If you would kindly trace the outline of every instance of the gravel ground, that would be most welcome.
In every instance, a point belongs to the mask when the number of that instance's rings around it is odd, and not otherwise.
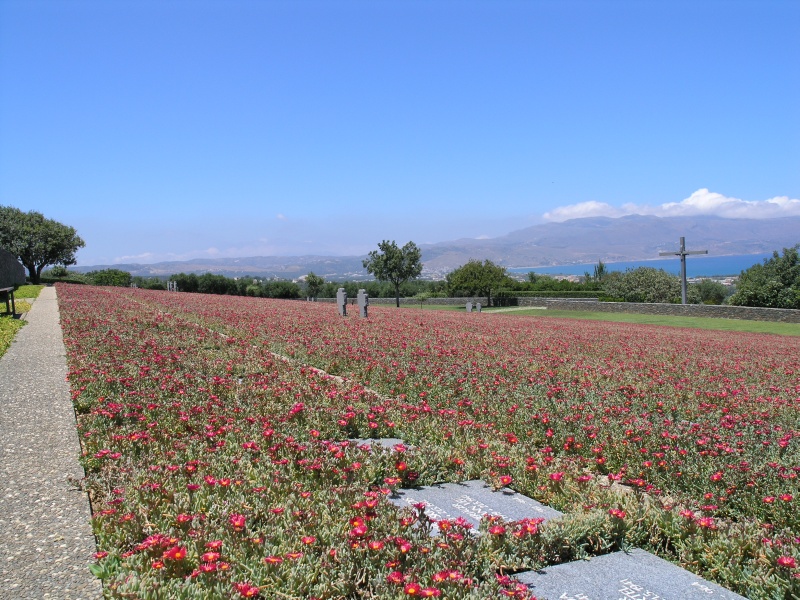
[[[44,288],[27,315],[27,323],[18,333],[10,348],[0,360],[0,475],[3,485],[0,510],[0,599],[93,599],[102,597],[102,585],[89,571],[88,566],[96,549],[94,536],[91,529],[88,497],[68,481],[70,477],[80,479],[84,475],[78,460],[80,451],[73,410],[66,378],[67,370],[55,288]]]

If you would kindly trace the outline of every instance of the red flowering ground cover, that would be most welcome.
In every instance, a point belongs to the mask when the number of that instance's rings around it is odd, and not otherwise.
[[[333,305],[62,285],[58,288],[73,391],[100,549],[95,569],[110,597],[465,598],[526,597],[509,576],[516,571],[633,546],[646,548],[750,598],[800,597],[798,504],[800,464],[800,342],[797,338],[551,319],[371,308],[369,320],[339,317]],[[424,510],[399,511],[385,499],[391,488],[476,478],[508,486],[565,512],[566,518],[546,524],[483,522],[484,535],[474,537],[458,522],[433,539]],[[346,440],[358,437],[400,437],[410,445],[397,452],[360,447]],[[322,376],[312,366],[344,379]]]

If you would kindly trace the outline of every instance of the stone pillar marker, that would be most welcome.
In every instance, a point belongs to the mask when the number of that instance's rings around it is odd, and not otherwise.
[[[344,288],[338,288],[336,299],[337,299],[337,310],[341,316],[347,316],[347,294]]]
[[[481,313],[482,309],[482,307],[481,303],[477,303],[476,306],[476,311],[479,313]]]
[[[680,250],[677,252],[660,252],[658,256],[666,256],[675,255],[680,257],[681,263],[681,281],[682,303],[683,305],[687,304],[687,291],[686,268],[686,256],[691,255],[708,254],[708,250],[692,251],[685,251],[685,237],[680,237]]]
[[[360,316],[363,318],[367,318],[368,316],[369,296],[364,289],[358,289],[357,299]]]
[[[467,302],[466,305],[466,311],[467,313],[471,313],[473,310],[473,306],[472,302]]]

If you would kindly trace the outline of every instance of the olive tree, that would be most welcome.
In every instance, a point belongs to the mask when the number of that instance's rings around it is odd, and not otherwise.
[[[317,275],[310,270],[305,279],[306,287],[306,295],[310,298],[316,299],[321,291],[325,283],[324,278]]]
[[[75,255],[78,249],[84,247],[85,243],[78,235],[74,228],[44,217],[41,213],[34,211],[24,212],[11,206],[0,206],[0,246],[14,254],[29,272],[29,278],[33,284],[39,284],[43,268],[52,265],[70,266],[76,263]]]
[[[385,240],[378,244],[378,250],[371,251],[363,262],[363,267],[380,281],[386,281],[392,284],[395,292],[396,306],[400,308],[400,285],[412,279],[418,278],[422,271],[421,251],[411,240],[401,248],[393,241]]]
[[[658,303],[671,303],[679,300],[681,296],[681,286],[680,279],[676,276],[668,273],[662,269],[658,269],[651,267],[641,267],[634,269],[629,269],[622,273],[615,273],[604,277],[603,288],[608,296],[621,299],[627,302]]]
[[[491,305],[491,296],[492,290],[496,290],[508,281],[508,276],[505,268],[498,265],[487,259],[483,262],[473,259],[447,275],[447,284],[450,294],[454,295],[459,292],[464,292],[470,295],[487,295],[488,305]]]

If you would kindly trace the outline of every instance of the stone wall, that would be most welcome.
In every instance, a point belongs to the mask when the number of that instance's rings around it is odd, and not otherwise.
[[[0,248],[0,288],[12,287],[16,285],[24,285],[26,280],[25,269],[23,266],[12,253],[4,249]]]
[[[569,310],[678,316],[706,317],[775,322],[800,323],[800,310],[712,305],[692,305],[612,302],[601,302],[597,300],[573,299],[518,298],[515,305],[521,307],[530,306],[544,307],[556,310]],[[422,305],[448,305],[465,306],[467,302],[480,303],[486,308],[487,298],[431,298]],[[394,305],[395,298],[370,298],[370,305]],[[419,301],[409,298],[400,298],[401,305],[419,305]],[[333,298],[319,298],[319,302],[335,302]],[[355,297],[348,301],[355,305]]]
[[[704,317],[794,323],[800,323],[800,310],[747,307],[716,305],[692,305],[643,303],[605,302],[578,300],[531,298],[518,298],[518,306],[536,306],[545,307],[556,310],[578,310],[600,312],[627,313],[658,315]]]

